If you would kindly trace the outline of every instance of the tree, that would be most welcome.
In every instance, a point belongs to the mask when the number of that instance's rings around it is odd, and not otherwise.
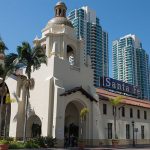
[[[32,48],[28,42],[22,42],[22,45],[17,47],[18,56],[19,60],[19,63],[23,64],[26,68],[25,67],[25,72],[27,76],[27,79],[25,81],[23,87],[24,85],[26,90],[25,107],[25,116],[24,127],[23,140],[26,141],[26,133],[27,117],[27,112],[29,101],[30,94],[30,90],[34,88],[35,84],[35,82],[33,78],[31,78],[31,73],[36,70],[40,69],[42,63],[47,64],[47,55],[46,57],[45,52],[42,46],[38,45]]]
[[[9,76],[15,71],[17,62],[17,55],[12,53],[10,54],[5,56],[4,59],[4,64],[0,64],[0,79],[1,77],[0,84],[0,137],[1,135],[1,131],[2,117],[2,113],[3,103],[5,103],[4,98],[6,96],[7,92],[7,88],[5,82],[7,76]],[[5,46],[2,44],[4,46],[0,46],[1,48]],[[0,52],[4,52],[3,50]]]
[[[113,107],[114,117],[114,131],[115,139],[119,139],[118,138],[116,131],[116,121],[117,111],[117,107],[121,102],[123,98],[123,96],[118,96],[115,98],[110,98],[110,101]]]
[[[1,37],[0,38],[0,52],[1,54],[5,54],[5,50],[9,50],[8,49]]]

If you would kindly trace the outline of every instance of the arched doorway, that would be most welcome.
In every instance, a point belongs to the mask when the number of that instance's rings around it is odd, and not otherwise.
[[[41,135],[41,128],[42,124],[40,119],[37,115],[33,115],[29,117],[27,121],[27,137],[30,137],[28,138],[33,137],[40,137]]]
[[[0,102],[1,104],[1,99],[2,101],[2,108],[0,108],[1,110],[1,123],[0,136],[7,137],[9,136],[10,118],[11,112],[11,103],[8,99],[8,102],[6,98],[8,98],[6,97],[10,95],[8,87],[6,83],[5,82],[6,93],[4,97],[3,95],[3,99],[1,98],[1,94],[0,97]],[[0,90],[4,91],[2,89],[2,83],[0,83]]]
[[[80,128],[81,124],[80,117],[80,112],[83,107],[86,107],[83,104],[78,101],[73,101],[69,103],[66,108],[65,113],[65,124],[64,131],[65,139],[64,143],[71,147],[77,146],[77,143],[80,136]]]

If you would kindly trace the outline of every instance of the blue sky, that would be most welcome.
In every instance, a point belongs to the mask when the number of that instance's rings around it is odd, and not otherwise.
[[[120,37],[130,33],[137,35],[142,42],[144,48],[150,56],[150,8],[150,0],[64,0],[68,8],[68,11],[77,8],[84,6],[88,6],[96,11],[97,15],[100,19],[101,24],[103,28],[108,32],[109,36],[109,43],[110,65],[110,76],[112,75],[111,62],[112,61],[111,54],[112,41]],[[49,20],[53,17],[54,13],[53,8],[58,0],[0,0],[0,35],[3,39],[9,49],[9,52],[15,52],[17,45],[20,45],[22,41],[29,41],[32,45],[32,42],[36,35],[41,36],[41,31],[45,26]]]

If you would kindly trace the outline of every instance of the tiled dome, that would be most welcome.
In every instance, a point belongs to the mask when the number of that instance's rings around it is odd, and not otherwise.
[[[49,23],[61,25],[62,24],[66,25],[73,28],[73,25],[72,24],[67,18],[63,17],[56,17],[52,19],[49,21]]]
[[[55,17],[48,22],[48,24],[54,24],[61,25],[65,25],[70,27],[73,28],[73,26],[71,22],[72,21],[70,21],[66,18],[66,14],[67,8],[64,2],[61,1],[59,2],[55,5]]]
[[[64,6],[67,10],[67,8],[64,2],[60,1],[61,2],[57,2],[55,7],[60,6]]]

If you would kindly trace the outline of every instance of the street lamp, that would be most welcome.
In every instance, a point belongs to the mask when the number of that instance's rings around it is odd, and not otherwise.
[[[135,123],[136,122],[132,121],[133,133],[133,147],[135,147],[135,143],[134,132],[134,127]]]

